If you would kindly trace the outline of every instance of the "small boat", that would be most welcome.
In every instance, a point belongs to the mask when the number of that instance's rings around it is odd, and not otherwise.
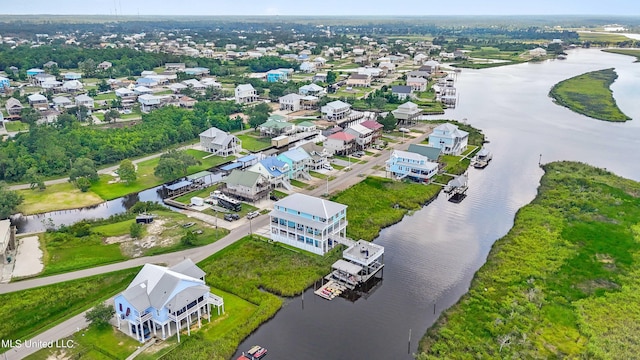
[[[267,353],[267,349],[263,347],[256,345],[251,348],[247,353],[250,357],[253,360],[255,360],[263,358]]]
[[[476,155],[473,160],[473,166],[480,169],[486,167],[491,160],[492,159],[492,155],[490,151],[483,147]]]

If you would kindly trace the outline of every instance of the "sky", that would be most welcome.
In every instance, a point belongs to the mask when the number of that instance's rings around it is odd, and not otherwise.
[[[58,0],[31,0],[27,1],[11,1],[11,6],[2,6],[2,14],[49,14],[128,15],[203,15],[207,16],[226,15],[306,15],[333,16],[366,15],[392,16],[407,15],[419,16],[438,15],[616,15],[640,16],[640,9],[637,0],[469,0],[442,1],[426,0],[327,0],[317,1],[283,0],[243,0],[237,1],[219,0]]]

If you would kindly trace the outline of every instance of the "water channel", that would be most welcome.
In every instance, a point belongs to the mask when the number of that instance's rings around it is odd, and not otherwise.
[[[470,124],[483,130],[490,141],[488,146],[495,156],[493,162],[484,170],[471,169],[469,196],[459,204],[449,203],[443,195],[426,207],[393,226],[383,230],[375,242],[385,246],[385,261],[384,278],[370,295],[353,302],[340,298],[330,301],[319,298],[309,289],[301,296],[289,300],[273,319],[263,325],[243,342],[235,356],[257,344],[268,347],[270,357],[280,359],[411,359],[421,337],[442,311],[456,302],[467,290],[473,275],[484,262],[493,243],[511,228],[516,211],[534,198],[542,173],[538,161],[575,160],[606,168],[624,177],[640,180],[640,163],[637,152],[640,135],[640,64],[634,63],[635,58],[601,52],[596,49],[577,49],[569,52],[568,60],[554,60],[481,70],[464,70],[458,75],[457,86],[460,96],[457,108],[448,111],[444,117],[460,120],[466,118]],[[559,81],[585,72],[614,67],[619,77],[612,87],[617,102],[623,112],[636,120],[621,124],[593,120],[554,104],[547,95],[550,88]]]

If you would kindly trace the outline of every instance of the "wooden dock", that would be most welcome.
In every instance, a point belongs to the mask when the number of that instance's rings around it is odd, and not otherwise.
[[[331,280],[324,284],[318,289],[314,291],[315,294],[323,298],[328,300],[332,300],[346,290],[347,288],[340,284]]]

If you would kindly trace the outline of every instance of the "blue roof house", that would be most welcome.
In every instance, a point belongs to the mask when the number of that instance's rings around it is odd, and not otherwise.
[[[33,68],[26,71],[28,77],[32,77],[38,74],[46,72],[44,70],[36,68]]]
[[[292,71],[292,69],[274,69],[276,70],[271,70],[267,72],[266,77],[266,81],[269,82],[287,81],[289,79],[289,75]]]
[[[10,79],[9,79],[5,77],[0,77],[0,90],[1,92],[3,88],[9,88],[10,86]]]
[[[291,189],[288,179],[288,174],[290,169],[290,165],[274,156],[270,156],[261,160],[247,169],[249,171],[260,173],[268,179],[273,186],[281,186],[287,189]]]
[[[162,339],[172,336],[172,329],[176,334],[180,343],[180,330],[185,326],[189,334],[194,321],[201,327],[201,319],[206,313],[211,321],[211,305],[217,308],[219,316],[221,309],[224,314],[224,303],[222,298],[211,293],[209,287],[204,283],[205,272],[196,266],[189,258],[170,268],[151,264],[146,264],[126,289],[114,298],[114,306],[118,328],[126,334],[143,343],[152,336],[157,336],[161,332]]]
[[[289,165],[289,171],[287,175],[289,179],[297,179],[301,177],[306,179],[310,179],[310,176],[308,172],[308,165],[311,160],[310,156],[303,148],[299,147],[294,149],[286,151],[276,157]]]

